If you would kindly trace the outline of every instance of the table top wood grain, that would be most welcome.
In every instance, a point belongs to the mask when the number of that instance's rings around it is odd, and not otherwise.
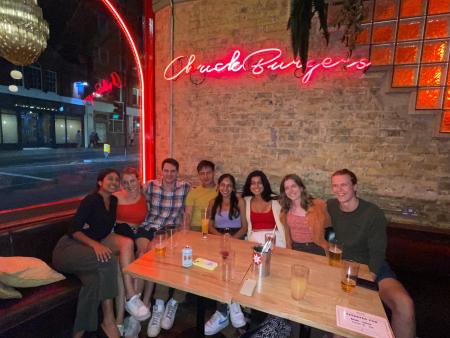
[[[221,236],[209,235],[207,239],[202,238],[201,233],[189,231],[176,233],[173,239],[177,247],[168,251],[165,257],[158,257],[153,249],[130,264],[124,271],[134,276],[225,303],[235,302],[251,308],[347,337],[366,337],[361,334],[341,328],[336,325],[336,304],[386,318],[385,312],[377,292],[359,287],[349,294],[342,291],[340,286],[341,268],[328,266],[328,258],[288,249],[275,248],[271,258],[271,275],[261,279],[252,297],[242,295],[239,291],[245,279],[257,279],[251,267],[253,242],[231,239],[231,250],[234,251],[232,280],[226,282],[221,279],[220,250]],[[290,288],[291,265],[300,264],[308,267],[310,271],[306,294],[303,300],[297,301],[291,297]],[[184,269],[181,264],[181,250],[186,244],[193,248],[193,258],[202,257],[216,262],[220,264],[213,272],[194,266]],[[359,277],[371,279],[368,267],[361,264]]]

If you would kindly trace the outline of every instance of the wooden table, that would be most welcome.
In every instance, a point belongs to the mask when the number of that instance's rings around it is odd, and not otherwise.
[[[129,265],[124,271],[133,276],[171,287],[225,303],[236,302],[254,309],[285,318],[293,321],[348,337],[359,337],[364,336],[355,332],[343,329],[336,325],[336,305],[347,307],[366,312],[386,318],[385,312],[377,292],[359,287],[349,294],[342,291],[340,285],[340,268],[329,266],[326,257],[280,248],[276,248],[272,254],[271,273],[269,277],[265,277],[251,298],[238,293],[245,278],[250,278],[252,274],[250,268],[254,243],[241,240],[231,240],[231,246],[235,254],[233,276],[232,281],[226,282],[221,280],[220,265],[216,270],[212,271],[196,267],[186,268],[181,267],[181,249],[187,244],[193,248],[193,258],[200,257],[215,261],[219,263],[221,259],[219,251],[221,236],[209,235],[207,239],[203,239],[200,233],[188,231],[176,233],[174,240],[179,244],[172,253],[162,257],[156,256],[154,250],[149,252]],[[305,298],[299,302],[292,299],[290,292],[290,282],[291,268],[292,264],[301,264],[309,267],[310,271],[309,281]],[[367,265],[361,265],[360,277],[371,279]]]
[[[124,271],[130,275],[174,288],[225,303],[230,303],[234,295],[239,289],[242,281],[250,266],[252,254],[252,243],[246,241],[231,239],[231,249],[235,252],[235,256],[232,276],[232,280],[228,282],[222,282],[220,264],[221,259],[220,252],[220,248],[221,236],[209,235],[207,239],[203,239],[200,232],[187,231],[185,232],[178,232],[174,237],[174,241],[178,243],[173,253],[168,252],[165,257],[156,256],[153,249],[129,265]],[[219,263],[219,266],[213,271],[208,270],[194,266],[190,268],[183,268],[181,265],[181,249],[186,245],[192,246],[193,252],[193,258],[202,257]]]
[[[275,248],[272,258],[270,276],[262,278],[252,297],[244,296],[238,292],[233,296],[233,301],[245,306],[317,328],[347,337],[366,337],[361,334],[341,328],[336,325],[336,305],[355,309],[386,318],[383,306],[376,291],[358,287],[350,294],[341,290],[340,282],[341,268],[329,266],[326,257],[285,249]],[[306,294],[303,300],[297,301],[291,297],[290,286],[291,265],[300,264],[308,267],[310,271]],[[367,265],[361,265],[360,277],[371,278]],[[253,273],[249,271],[246,277],[256,279]]]

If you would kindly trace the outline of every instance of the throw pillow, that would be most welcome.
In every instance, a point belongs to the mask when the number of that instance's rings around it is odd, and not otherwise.
[[[17,299],[22,298],[22,296],[20,292],[9,286],[0,283],[0,299]]]
[[[0,257],[0,282],[13,287],[32,287],[49,284],[58,281],[65,279],[63,275],[53,270],[44,262],[38,258],[30,257],[20,257]]]

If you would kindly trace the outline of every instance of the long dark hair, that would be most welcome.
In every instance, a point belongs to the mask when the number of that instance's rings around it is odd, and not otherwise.
[[[299,176],[295,174],[289,174],[284,177],[281,182],[280,187],[280,203],[282,207],[283,211],[288,212],[292,205],[292,202],[286,194],[284,185],[286,181],[290,179],[294,181],[299,187],[303,189],[301,193],[301,207],[306,211],[313,203],[313,196],[309,195],[304,184]]]
[[[237,218],[240,214],[238,203],[238,199],[236,195],[236,182],[234,176],[227,173],[220,176],[218,180],[218,187],[222,181],[227,178],[231,181],[232,185],[232,191],[230,197],[230,207],[228,216],[230,220]],[[212,207],[210,219],[214,219],[217,212],[217,210],[220,214],[223,200],[223,195],[219,192],[215,199]]]
[[[101,171],[100,171],[97,177],[96,184],[96,189],[93,191],[98,192],[100,188],[98,184],[98,182],[102,182],[106,176],[110,174],[111,173],[116,173],[120,180],[120,173],[115,169],[111,168],[107,168]]]
[[[244,197],[249,196],[254,196],[254,194],[250,191],[251,179],[254,177],[260,177],[263,185],[264,190],[263,191],[261,195],[263,199],[267,202],[268,202],[275,198],[273,196],[275,195],[271,188],[269,181],[267,177],[263,172],[259,170],[255,170],[249,174],[244,185],[243,190],[243,195]]]

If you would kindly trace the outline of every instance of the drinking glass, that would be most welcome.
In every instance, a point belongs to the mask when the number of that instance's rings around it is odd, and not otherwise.
[[[164,230],[159,230],[155,232],[154,243],[155,251],[156,255],[160,256],[162,257],[166,255],[166,231]]]
[[[341,266],[342,257],[343,249],[343,244],[337,240],[333,240],[329,242],[328,256],[329,258],[329,265],[334,266]]]
[[[273,249],[275,248],[276,240],[276,234],[274,233],[266,233],[265,236],[265,242],[266,244],[269,240],[270,242],[269,246],[270,245],[268,249],[274,250]]]
[[[309,275],[309,268],[302,265],[294,264],[291,268],[291,295],[295,300],[299,300],[303,299],[306,292],[306,288]]]
[[[220,253],[223,259],[225,259],[229,256],[231,248],[231,238],[230,234],[226,233],[222,236],[221,240],[220,249]]]
[[[207,216],[207,208],[202,208],[201,211],[201,226],[202,236],[205,240],[206,239],[208,234],[208,230],[209,220]]]
[[[170,226],[166,227],[166,239],[167,247],[168,251],[172,253],[176,248],[178,245],[177,237],[175,237],[175,235],[179,230],[179,228],[177,226],[173,225],[174,226]]]
[[[354,289],[356,286],[359,269],[359,263],[353,261],[349,261],[345,260],[342,263],[342,269],[341,288],[346,292],[351,293]]]

